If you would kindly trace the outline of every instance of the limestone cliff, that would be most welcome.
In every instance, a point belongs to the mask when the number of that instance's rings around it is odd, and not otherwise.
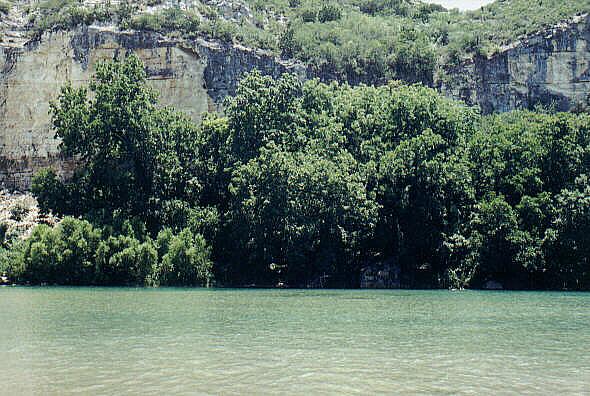
[[[66,32],[47,33],[36,40],[21,46],[0,46],[0,184],[10,188],[25,189],[29,187],[32,174],[41,167],[53,166],[64,175],[71,172],[73,164],[67,159],[59,157],[58,143],[50,127],[49,102],[57,96],[60,88],[68,82],[78,86],[88,82],[99,60],[112,59],[130,52],[136,53],[145,63],[150,83],[158,90],[163,105],[171,105],[197,119],[202,113],[215,107],[227,95],[234,91],[242,74],[255,68],[275,77],[287,71],[298,73],[304,77],[306,70],[300,65],[282,62],[266,52],[253,50],[238,46],[197,40],[192,41],[167,39],[157,34],[132,31],[121,31],[109,26],[89,26]]]
[[[34,171],[51,165],[62,174],[70,174],[74,166],[72,161],[59,156],[58,143],[50,126],[49,102],[57,97],[60,87],[69,82],[75,85],[87,84],[99,60],[112,59],[134,51],[145,63],[150,82],[159,92],[162,103],[184,111],[196,120],[207,110],[216,109],[226,95],[233,93],[241,76],[254,68],[276,77],[285,72],[294,72],[304,79],[316,75],[325,81],[335,77],[325,70],[318,71],[304,65],[279,59],[269,52],[200,39],[188,40],[175,39],[154,33],[135,31],[123,31],[111,24],[85,26],[67,31],[47,32],[31,41],[19,10],[12,10],[2,22],[3,40],[0,44],[0,188],[28,189]],[[554,105],[560,110],[567,110],[586,101],[590,88],[590,17],[582,16],[555,27],[524,38],[489,57],[479,57],[447,71],[437,87],[447,95],[481,107],[484,113],[501,112],[519,108],[530,108],[537,104]],[[226,11],[229,19],[248,17],[248,10],[234,7]]]
[[[453,69],[447,70],[447,75],[440,84],[440,89],[447,95],[481,107],[483,113],[503,112],[515,109],[527,109],[539,104],[553,106],[558,110],[566,111],[586,101],[587,97],[590,92],[590,16],[578,16],[572,20],[521,39],[490,57],[478,57]]]

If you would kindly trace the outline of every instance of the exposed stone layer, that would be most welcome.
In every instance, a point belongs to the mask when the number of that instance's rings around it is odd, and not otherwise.
[[[469,104],[480,105],[484,113],[502,112],[518,109],[532,108],[539,104],[550,106],[555,106],[557,110],[566,111],[586,101],[590,88],[590,18],[582,15],[569,22],[530,36],[502,49],[500,53],[489,58],[479,57],[456,68],[448,71],[448,77],[441,84],[441,89],[446,95],[463,100]]]
[[[267,52],[218,42],[173,40],[154,33],[127,31],[121,32],[114,26],[93,26],[63,32],[46,33],[36,41],[23,44],[16,38],[0,43],[0,187],[15,189],[29,189],[32,174],[40,168],[51,166],[63,175],[72,173],[74,162],[60,157],[58,143],[50,126],[49,102],[57,97],[60,87],[69,82],[77,86],[88,83],[98,62],[134,52],[144,61],[149,76],[149,81],[160,93],[161,102],[185,112],[197,121],[204,111],[216,109],[224,97],[234,92],[242,75],[256,67],[264,74],[276,77],[286,72],[294,72],[304,79],[316,74],[324,82],[336,77],[327,70],[319,70],[296,63],[285,62]],[[521,108],[531,108],[538,104],[553,105],[559,110],[566,110],[585,102],[590,91],[590,19],[585,16],[520,40],[490,58],[479,57],[448,72],[446,78],[437,85],[447,95],[481,107],[484,113],[501,112]],[[350,81],[354,85],[363,81]]]
[[[41,167],[52,166],[63,175],[72,171],[72,162],[59,156],[58,143],[50,126],[49,102],[56,98],[60,88],[69,82],[76,86],[88,83],[99,61],[119,57],[132,51],[144,61],[149,77],[149,83],[159,91],[162,104],[172,106],[188,114],[196,121],[205,111],[213,109],[225,96],[234,92],[241,76],[254,68],[276,77],[289,70],[305,76],[305,67],[283,63],[267,53],[232,45],[225,45],[198,40],[191,42],[168,40],[156,34],[141,32],[121,32],[111,27],[90,26],[67,32],[46,33],[37,41],[29,43],[23,48],[0,47],[0,186],[16,189],[25,189],[29,187],[32,174]]]

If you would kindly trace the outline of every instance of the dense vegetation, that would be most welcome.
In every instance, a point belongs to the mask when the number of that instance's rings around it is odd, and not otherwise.
[[[87,221],[67,217],[53,228],[46,225],[39,225],[25,241],[16,243],[9,252],[4,252],[4,266],[15,281],[37,284],[86,285],[139,285],[166,286],[209,285],[212,279],[210,253],[202,236],[192,234],[188,228],[175,236],[170,229],[163,229],[154,241],[142,231],[142,225],[136,230],[128,220],[123,223],[120,232],[115,233],[112,226],[102,228],[96,227]]]
[[[124,29],[132,28],[191,38],[202,36],[269,50],[284,57],[302,60],[315,68],[314,72],[325,80],[337,80],[352,83],[381,84],[392,78],[431,84],[439,77],[444,77],[445,68],[475,55],[490,55],[500,50],[501,46],[513,42],[520,36],[538,31],[579,14],[590,12],[590,0],[559,1],[555,0],[521,0],[497,1],[476,11],[466,12],[445,9],[440,6],[407,0],[352,0],[330,1],[308,0],[235,0],[217,7],[210,2],[192,1],[189,8],[164,8],[158,0],[120,2],[116,7],[106,4],[89,8],[74,0],[45,0],[29,10],[32,31],[40,32],[50,29],[63,29],[96,21],[113,21]],[[236,8],[235,12],[227,12],[224,8]]]
[[[14,243],[3,255],[6,268],[22,281],[95,284],[114,283],[205,284],[212,273],[222,285],[274,285],[280,282],[302,287],[327,274],[333,286],[358,286],[361,267],[391,259],[401,267],[402,282],[405,287],[480,287],[492,279],[509,288],[590,289],[590,116],[583,114],[518,112],[486,117],[423,86],[392,83],[377,87],[302,82],[288,74],[277,80],[253,72],[242,81],[234,98],[228,98],[223,115],[209,114],[198,126],[174,110],[158,107],[156,95],[146,84],[142,62],[133,56],[122,62],[101,64],[89,89],[65,87],[52,107],[53,123],[64,154],[80,158],[80,167],[72,179],[61,181],[49,170],[36,175],[33,190],[43,210],[85,219],[67,219],[54,229],[41,225],[27,241]]]

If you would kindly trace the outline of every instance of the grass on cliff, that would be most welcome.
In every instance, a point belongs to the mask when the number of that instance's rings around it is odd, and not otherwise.
[[[6,1],[0,1],[0,14],[4,15],[8,14],[11,8],[12,8],[12,4],[10,2]]]
[[[252,14],[250,18],[229,22],[218,15],[218,11],[209,7],[209,14],[197,28],[180,29],[184,34],[197,33],[225,40],[229,39],[249,46],[271,50],[287,58],[292,57],[310,63],[336,77],[354,82],[369,81],[373,82],[391,78],[407,78],[407,74],[414,73],[412,81],[431,82],[436,71],[436,64],[455,64],[474,55],[491,55],[507,44],[526,34],[530,34],[576,15],[590,11],[590,0],[575,0],[566,2],[555,0],[523,0],[497,1],[476,11],[466,12],[447,10],[440,6],[404,0],[351,0],[331,1],[309,0],[244,0]],[[160,30],[155,22],[155,30],[167,31],[175,23],[162,24]],[[157,16],[145,17],[157,20]]]
[[[574,16],[590,12],[590,0],[572,0],[568,1],[556,0],[512,0],[508,1],[497,1],[478,10],[464,13],[454,12],[445,12],[433,14],[430,23],[432,32],[438,32],[439,37],[446,37],[447,43],[444,47],[447,54],[454,54],[460,57],[471,56],[475,54],[490,55],[497,51],[501,46],[515,41],[522,36],[536,33],[540,30],[549,28],[563,21],[569,20]]]
[[[29,27],[34,34],[40,34],[46,31],[59,30],[67,30],[82,24],[90,24],[99,21],[107,21],[113,18],[115,9],[108,3],[91,7],[82,6],[78,0],[43,0],[34,7],[30,7],[25,10],[29,17]]]
[[[533,33],[569,19],[575,15],[590,12],[590,0],[574,0],[565,2],[557,0],[525,0],[497,1],[476,11],[466,12],[445,9],[440,6],[404,0],[344,0],[336,2],[313,0],[246,0],[259,20],[269,19],[269,15],[284,16],[288,22],[281,25],[271,24],[264,26],[260,30],[270,30],[279,37],[276,47],[270,48],[286,56],[300,59],[314,65],[330,65],[335,73],[353,80],[363,80],[363,75],[372,74],[372,82],[381,78],[405,78],[404,74],[414,73],[414,81],[430,82],[436,72],[436,64],[453,65],[475,55],[489,56],[500,50],[502,46],[514,41],[520,36]]]
[[[152,0],[124,2],[115,7],[108,4],[91,8],[84,7],[76,0],[45,0],[30,10],[32,29],[37,32],[67,28],[96,21],[111,20],[119,23],[121,27],[153,31],[189,38],[200,36],[272,51],[286,58],[295,58],[313,65],[324,75],[353,83],[364,82],[372,83],[394,78],[431,84],[440,65],[454,65],[474,55],[489,56],[522,35],[529,34],[590,10],[590,0],[525,0],[497,1],[476,11],[466,12],[447,10],[440,6],[405,0],[345,0],[337,1],[311,0],[245,0],[233,3],[234,11],[230,11],[196,1],[190,9],[173,8],[145,10],[159,3]]]

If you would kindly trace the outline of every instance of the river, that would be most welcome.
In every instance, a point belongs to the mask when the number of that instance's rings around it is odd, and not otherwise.
[[[448,394],[590,394],[590,294],[576,293],[403,291],[227,290],[71,288],[16,288],[0,287],[0,394],[13,395],[123,394],[127,395],[196,394]]]

